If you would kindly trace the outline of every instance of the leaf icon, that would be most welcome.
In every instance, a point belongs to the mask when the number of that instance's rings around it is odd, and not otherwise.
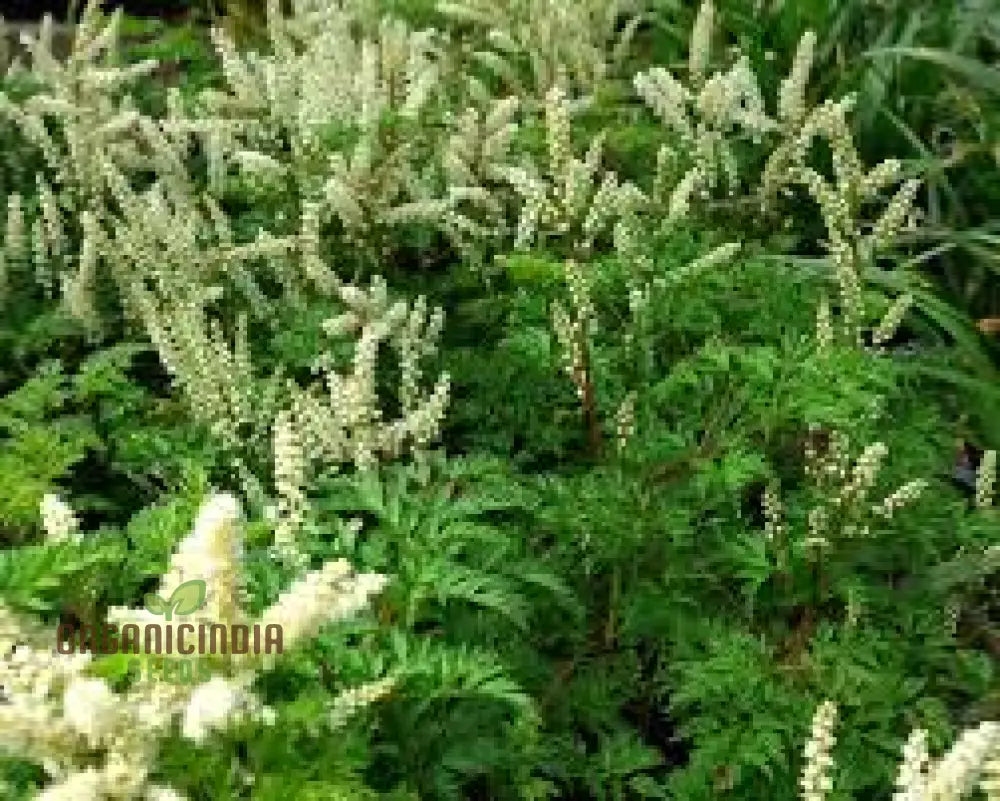
[[[206,596],[206,581],[198,579],[194,579],[183,583],[176,588],[172,594],[169,603],[174,614],[181,615],[188,615],[193,613],[204,605]]]
[[[144,607],[151,613],[157,615],[163,615],[167,613],[169,609],[167,602],[155,593],[147,593],[144,598]]]

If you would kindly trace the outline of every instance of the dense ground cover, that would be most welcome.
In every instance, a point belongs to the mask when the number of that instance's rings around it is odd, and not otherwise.
[[[3,82],[0,106],[0,786],[3,799],[642,799],[997,799],[1000,795],[1000,515],[997,499],[1000,164],[996,2],[707,2],[694,9],[662,0],[466,2],[274,0],[206,30],[84,9],[67,59],[53,57],[51,23],[43,23]],[[282,627],[284,653],[179,656],[136,664],[123,651],[126,625],[157,625],[180,637],[181,622]],[[57,654],[58,631],[111,625],[118,653]]]

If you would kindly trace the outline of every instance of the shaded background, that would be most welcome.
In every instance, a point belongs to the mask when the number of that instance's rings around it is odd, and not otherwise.
[[[110,11],[121,6],[129,15],[168,18],[177,18],[186,16],[193,10],[204,10],[210,5],[204,0],[119,0],[103,3],[103,9]],[[51,13],[59,22],[66,19],[68,3],[64,0],[3,0],[0,4],[0,14],[8,20],[19,21],[38,20],[46,13]]]

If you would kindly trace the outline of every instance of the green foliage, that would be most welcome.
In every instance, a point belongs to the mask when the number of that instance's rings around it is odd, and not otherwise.
[[[667,225],[657,212],[631,215],[577,258],[590,303],[582,304],[560,252],[510,248],[520,206],[501,181],[483,182],[497,206],[499,231],[464,248],[423,219],[350,227],[332,214],[317,227],[317,255],[344,281],[383,273],[391,286],[447,311],[440,346],[426,361],[450,376],[450,401],[437,448],[367,468],[324,463],[303,487],[294,546],[307,567],[338,558],[390,578],[369,615],[327,627],[257,677],[272,723],[245,720],[204,744],[173,736],[164,743],[153,778],[193,799],[450,801],[535,799],[745,801],[796,798],[812,710],[829,698],[841,712],[831,799],[888,799],[906,735],[921,727],[938,754],[966,727],[1000,715],[1000,517],[995,506],[975,505],[975,470],[1000,443],[1000,395],[995,348],[971,326],[973,316],[998,316],[998,104],[996,4],[717,1],[720,32],[748,55],[767,98],[774,97],[805,28],[820,34],[810,101],[856,92],[855,136],[865,164],[896,155],[926,178],[926,225],[863,275],[865,307],[884,311],[905,292],[915,303],[894,338],[881,348],[822,342],[816,312],[835,280],[817,213],[793,198],[762,216],[750,195],[721,199],[702,217]],[[151,592],[206,494],[218,488],[243,494],[247,511],[244,604],[253,615],[273,604],[297,573],[273,546],[282,471],[275,440],[238,461],[196,417],[121,289],[170,291],[168,269],[135,278],[99,273],[96,280],[102,325],[90,331],[39,284],[34,264],[18,263],[0,283],[0,597],[5,609],[38,615],[53,632],[61,619],[98,624],[111,606],[142,607],[168,621],[203,606],[205,583],[188,576],[168,599]],[[396,175],[398,146],[418,167],[400,193],[426,199],[443,186],[438,160],[455,115],[479,102],[467,79],[476,75],[479,89],[512,88],[471,55],[473,22],[449,21],[425,0],[362,3],[357,30],[374,29],[381,13],[452,32],[440,96],[410,117],[391,107],[367,129],[356,119],[326,119],[308,150],[293,153],[283,129],[261,146],[292,169],[269,181],[229,165],[218,190],[209,189],[209,146],[196,136],[182,166],[185,191],[218,204],[235,249],[255,243],[259,231],[294,242],[287,255],[204,259],[205,305],[228,346],[240,315],[249,316],[255,407],[270,376],[304,388],[323,365],[350,371],[355,343],[346,337],[326,348],[326,325],[347,302],[303,279],[299,218],[336,158],[377,155],[354,200],[385,203],[377,181]],[[634,72],[683,61],[691,17],[685,4],[659,0],[640,21],[635,44],[571,119],[575,145],[606,134],[602,166],[649,192],[659,147],[670,139],[629,89]],[[226,85],[199,27],[127,19],[125,63],[155,57],[166,66],[136,89],[137,108],[155,118],[164,114],[167,86],[179,86],[186,109],[201,114],[202,90]],[[20,130],[0,115],[0,195],[23,193],[27,226],[44,216],[34,175],[47,169]],[[550,146],[537,97],[524,93],[511,164],[542,164]],[[50,493],[64,497],[82,520],[80,542],[49,542],[40,506]],[[553,309],[592,307],[578,340],[587,384],[578,384]],[[48,780],[36,766],[3,758],[0,795],[26,800]],[[392,689],[333,726],[328,711],[342,693],[389,676]],[[374,389],[384,420],[400,411],[393,394],[407,366],[384,358],[381,345]],[[859,455],[876,442],[888,451],[862,492],[847,497]],[[839,438],[850,442],[843,474],[824,484],[810,474]],[[815,509],[845,510],[858,496],[856,527],[818,529]],[[741,245],[738,256],[698,272],[691,263],[729,241]],[[120,655],[97,660],[93,674],[124,684],[128,669]],[[922,489],[888,515],[878,511],[883,499],[917,478]],[[262,44],[260,3],[243,23],[241,45]],[[740,176],[760,171],[746,142],[738,141]],[[74,265],[84,244],[74,220],[66,237]],[[35,88],[7,81],[2,91],[22,103]],[[956,440],[976,454],[973,465],[956,464]],[[318,385],[317,395],[347,405],[337,387]],[[522,52],[510,58],[512,73],[529,69]]]

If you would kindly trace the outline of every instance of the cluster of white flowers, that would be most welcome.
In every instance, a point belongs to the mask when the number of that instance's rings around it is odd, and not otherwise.
[[[305,516],[304,489],[308,463],[352,462],[371,467],[378,455],[399,455],[408,443],[424,448],[436,435],[448,400],[448,376],[441,376],[428,398],[419,392],[420,361],[432,352],[443,318],[420,298],[412,307],[388,301],[383,283],[376,281],[369,292],[343,283],[325,264],[319,232],[330,213],[345,223],[349,239],[373,223],[372,208],[358,208],[359,198],[379,203],[378,219],[399,222],[428,215],[458,230],[471,231],[452,207],[480,196],[473,187],[453,187],[444,204],[428,199],[411,167],[406,142],[386,151],[379,125],[386,112],[417,116],[437,89],[441,53],[434,33],[411,31],[397,21],[381,20],[372,38],[360,37],[347,7],[297,3],[289,18],[273,3],[267,6],[272,55],[239,54],[221,31],[214,36],[230,91],[224,96],[207,92],[201,106],[217,116],[188,120],[172,93],[167,118],[159,123],[133,112],[94,123],[104,137],[81,156],[72,126],[64,122],[69,152],[42,138],[54,168],[68,161],[80,173],[61,177],[56,185],[87,201],[72,205],[41,181],[42,210],[34,242],[46,265],[64,240],[59,209],[82,208],[83,245],[76,270],[61,276],[65,304],[88,327],[97,328],[92,292],[99,267],[106,267],[117,283],[127,315],[147,332],[191,413],[230,454],[249,488],[257,481],[243,465],[274,448],[282,543]],[[266,378],[254,375],[248,333],[250,317],[272,324],[276,306],[247,265],[264,261],[294,303],[310,287],[339,298],[348,308],[336,325],[359,338],[353,372],[344,375],[323,363],[326,398],[316,386],[304,390],[285,381],[280,368]],[[269,179],[287,172],[297,181],[301,212],[299,233],[277,237],[261,229],[255,242],[235,244],[231,225],[213,195],[199,193],[184,164],[192,135],[204,139],[216,185],[225,177],[228,160]],[[69,65],[58,65],[41,37],[32,50],[49,108],[75,102],[94,105],[106,117],[115,82],[93,79],[94,89],[70,98],[73,87],[103,73],[94,61],[113,44],[120,14],[98,37],[99,3],[90,2]],[[376,355],[387,339],[397,349],[401,371],[402,419],[383,422],[375,391]],[[316,136],[335,119],[348,120],[364,129],[352,151],[331,153],[325,166],[314,158]],[[9,198],[3,264],[16,263],[24,240],[20,199]],[[250,313],[238,314],[233,331],[225,331],[212,306],[233,293],[249,300]],[[40,128],[40,112],[0,99],[0,107],[28,127]],[[153,166],[157,180],[143,192],[133,189],[130,169]],[[399,185],[378,201],[373,170]],[[292,138],[291,159],[279,144],[278,135]],[[487,124],[506,131],[503,111]],[[293,269],[294,255],[301,257],[299,274]]]
[[[890,520],[899,509],[913,504],[928,486],[928,482],[922,479],[911,480],[898,488],[879,502],[870,503],[868,499],[875,486],[888,450],[883,443],[874,443],[865,448],[851,466],[850,441],[841,431],[831,431],[824,448],[816,443],[820,436],[818,430],[812,430],[806,442],[805,455],[805,471],[813,486],[818,501],[808,515],[808,535],[805,541],[807,545],[819,547],[830,546],[834,541],[870,536],[874,519]]]
[[[926,731],[918,729],[913,731],[904,746],[896,781],[895,801],[958,801],[980,788],[991,801],[996,791],[997,763],[1000,758],[1000,723],[984,722],[962,732],[949,751],[937,760],[932,760],[928,752]],[[836,707],[832,702],[826,701],[817,708],[813,720],[812,733],[804,752],[805,758],[800,780],[803,801],[823,801],[833,788],[830,771],[834,763],[831,753],[836,741],[833,730],[836,720]]]
[[[197,743],[202,743],[208,735],[217,730],[223,729],[237,716],[237,712],[249,704],[243,687],[239,683],[217,676],[197,686],[191,695],[182,713],[181,730],[183,736]]]
[[[71,507],[57,495],[48,492],[43,497],[40,503],[40,512],[47,542],[57,543],[80,539],[79,527],[80,523]]]
[[[629,267],[633,277],[645,276],[652,272],[654,265],[653,259],[644,246],[639,236],[638,226],[634,218],[626,218],[618,221],[614,228],[613,235],[613,241],[615,252],[622,263]]]
[[[827,481],[846,480],[849,464],[849,449],[850,445],[848,437],[839,430],[834,430],[824,437],[824,431],[817,426],[810,426],[805,445],[805,474],[816,483]]]
[[[295,540],[297,529],[304,523],[308,507],[308,500],[305,489],[308,482],[308,465],[303,441],[291,415],[286,409],[276,417],[273,430],[274,476],[275,488],[278,494],[278,502],[275,509],[276,517],[275,545],[277,553],[283,561],[295,560],[297,552]]]
[[[292,584],[269,609],[264,612],[259,621],[261,627],[276,624],[282,627],[283,645],[287,647],[314,635],[323,624],[351,617],[367,606],[371,598],[379,593],[386,584],[387,577],[377,574],[356,574],[345,560],[333,560],[325,564],[321,569],[309,572]]]
[[[661,120],[675,139],[675,145],[665,145],[658,156],[655,199],[666,204],[668,221],[676,222],[689,215],[693,200],[707,200],[717,188],[722,177],[726,179],[728,194],[733,196],[738,186],[737,161],[728,136],[734,128],[748,134],[756,141],[780,126],[767,115],[757,79],[746,57],[741,55],[728,69],[708,74],[715,13],[711,1],[707,0],[700,7],[692,32],[689,48],[689,87],[665,69],[657,67],[636,75],[633,82],[638,95]]]
[[[832,501],[835,506],[844,506],[865,500],[869,492],[874,485],[883,462],[888,454],[888,449],[882,442],[877,442],[866,447],[858,458],[849,479],[833,497]]]
[[[354,120],[366,127],[375,126],[385,111],[392,109],[410,117],[418,114],[438,87],[440,50],[435,31],[410,31],[402,21],[386,17],[379,22],[373,38],[357,35],[357,14],[341,3],[312,8],[303,3],[294,3],[289,17],[282,14],[278,3],[267,4],[267,28],[271,53],[265,56],[255,53],[241,54],[223,30],[214,28],[212,35],[230,91],[228,95],[208,93],[204,100],[216,110],[230,109],[269,121],[273,130],[284,129],[290,133],[295,154],[304,154],[314,147],[322,126],[336,119]]]
[[[152,785],[146,779],[154,771],[157,742],[178,722],[182,735],[197,742],[243,716],[269,718],[249,688],[257,671],[272,666],[274,655],[249,654],[236,656],[230,662],[231,676],[217,675],[196,685],[144,681],[116,693],[104,679],[88,675],[92,653],[57,654],[38,625],[26,623],[0,606],[0,749],[41,764],[54,781],[37,796],[42,799],[96,800],[162,799],[181,798],[168,788]],[[232,495],[220,494],[206,499],[190,535],[178,545],[158,591],[168,594],[180,582],[196,577],[206,579],[206,607],[184,619],[188,622],[230,623],[247,619],[237,603],[242,540],[238,525],[239,505]],[[299,578],[257,622],[263,626],[274,623],[283,626],[283,648],[292,647],[327,622],[344,619],[364,609],[385,584],[385,576],[355,573],[345,561],[334,561]],[[345,697],[339,713],[374,701],[388,690],[389,683],[377,682]],[[108,618],[119,623],[151,623],[151,616],[142,610],[114,609]],[[161,626],[170,624],[156,617]]]
[[[450,384],[448,374],[440,374],[433,389],[426,395],[418,391],[422,360],[435,352],[443,321],[441,309],[430,311],[422,297],[410,307],[403,301],[391,301],[384,281],[375,278],[367,291],[353,285],[341,284],[336,291],[347,310],[326,322],[324,331],[331,336],[357,335],[357,343],[350,372],[339,372],[330,354],[321,354],[315,364],[324,382],[304,389],[290,383],[287,387],[288,408],[278,416],[275,431],[275,470],[280,499],[278,510],[283,543],[289,545],[307,507],[303,489],[314,464],[328,468],[350,463],[361,469],[371,469],[381,457],[399,457],[408,446],[422,451],[438,434],[449,399]],[[401,417],[393,420],[384,420],[376,390],[376,361],[381,344],[388,343],[399,357]]]
[[[0,304],[4,301],[12,276],[24,262],[26,249],[25,226],[21,195],[12,192],[7,198],[3,244],[0,248]]]
[[[980,782],[980,786],[986,797],[986,801],[998,801],[1000,798],[1000,751],[987,760],[983,767],[983,776]]]
[[[804,545],[810,549],[819,550],[829,547],[830,542],[826,535],[828,526],[829,516],[826,507],[818,506],[810,509],[807,518],[808,534],[804,541]]]
[[[814,32],[808,31],[803,34],[798,44],[791,69],[787,77],[781,81],[778,99],[778,118],[789,130],[795,130],[802,123],[806,110],[805,94],[813,64],[817,38]]]
[[[243,591],[240,582],[240,565],[242,557],[242,539],[240,531],[240,506],[236,498],[228,492],[212,495],[201,507],[191,533],[174,550],[167,573],[161,578],[156,594],[168,599],[180,584],[193,580],[204,580],[206,585],[204,604],[199,610],[185,617],[185,623],[243,623],[239,609]],[[155,622],[165,626],[175,625],[146,610],[113,607],[108,612],[108,621],[122,625],[129,623],[141,624]]]
[[[617,221],[634,213],[647,204],[644,194],[632,183],[620,183],[616,173],[600,171],[604,136],[595,137],[581,160],[574,156],[571,138],[571,102],[565,90],[557,83],[545,95],[544,110],[548,157],[543,171],[535,165],[502,167],[498,172],[523,199],[514,246],[517,251],[529,247],[538,239],[553,237],[565,239],[576,252],[588,252],[597,237],[612,229]]]
[[[486,111],[471,107],[451,120],[451,131],[446,140],[442,163],[448,180],[455,186],[476,186],[484,183],[502,180],[501,167],[508,162],[511,141],[519,126],[514,119],[521,105],[520,97],[513,95],[499,99],[489,98],[489,107]]]
[[[930,762],[927,739],[927,731],[920,729],[915,729],[911,733],[903,748],[903,752],[896,779],[896,792],[893,797],[895,801],[919,801],[923,797],[922,792],[926,779],[926,775]]]
[[[765,206],[779,192],[788,192],[791,184],[803,186],[818,205],[827,230],[827,248],[840,291],[841,330],[837,333],[850,343],[860,347],[862,329],[867,321],[862,294],[862,275],[865,265],[875,254],[892,247],[904,227],[912,228],[916,223],[914,204],[921,182],[915,179],[904,180],[866,235],[861,206],[877,199],[883,190],[902,180],[900,162],[889,159],[866,171],[857,152],[846,117],[853,107],[854,98],[850,96],[838,101],[829,100],[805,115],[798,109],[787,112],[785,137],[772,152],[764,169],[761,184],[761,195]],[[913,299],[903,294],[876,329],[876,346],[889,339],[896,331]],[[806,164],[811,144],[818,137],[827,140],[833,157],[833,181]],[[804,48],[811,53],[811,45]]]
[[[36,36],[21,36],[30,60],[31,77],[39,84],[40,90],[24,101],[15,102],[0,91],[0,116],[13,121],[28,141],[39,149],[50,177],[36,176],[41,212],[29,229],[36,278],[50,294],[67,281],[65,273],[75,266],[67,250],[68,227],[77,215],[100,209],[105,164],[111,162],[126,170],[142,162],[134,131],[139,116],[124,91],[129,84],[153,71],[156,65],[152,60],[126,67],[112,67],[102,57],[115,47],[122,16],[120,8],[104,26],[99,3],[88,4],[75,31],[69,57],[61,61],[52,54],[53,22],[51,15],[44,16]],[[20,228],[6,247],[8,264],[15,244],[23,255],[23,219],[8,215],[8,233]],[[88,304],[79,295],[86,283],[70,283],[71,307],[87,316]]]
[[[326,5],[294,4],[288,17],[282,14],[279,3],[267,7],[267,28],[271,46],[269,54],[240,54],[224,32],[216,30],[213,36],[228,84],[228,93],[204,92],[203,105],[214,117],[189,126],[215,151],[220,179],[231,163],[255,183],[267,183],[279,174],[292,178],[298,195],[303,235],[302,264],[306,277],[330,291],[334,284],[317,257],[319,226],[330,217],[340,222],[345,241],[370,256],[383,257],[389,231],[397,225],[422,222],[442,229],[460,248],[492,231],[476,223],[464,210],[465,205],[492,207],[492,198],[477,185],[461,182],[445,188],[428,179],[423,147],[412,127],[402,131],[385,124],[391,116],[412,126],[436,105],[446,65],[443,35],[433,30],[411,31],[402,21],[387,17],[369,25],[369,9],[343,3]],[[334,125],[350,133],[344,145],[333,147],[322,138]],[[440,125],[421,128],[433,148],[440,142]],[[455,179],[455,159],[441,163],[442,174]]]
[[[828,232],[827,247],[840,292],[838,327],[828,306],[820,311],[819,347],[826,348],[839,337],[860,347],[862,329],[866,323],[861,277],[866,259],[892,246],[903,228],[916,225],[914,204],[921,181],[904,180],[868,233],[863,233],[862,204],[876,200],[882,191],[902,180],[900,162],[889,159],[866,171],[857,152],[847,121],[854,99],[829,100],[809,111],[804,97],[816,50],[816,35],[809,30],[801,37],[790,71],[779,87],[776,120],[769,117],[755,76],[745,56],[738,57],[730,69],[709,74],[714,8],[709,0],[701,5],[692,33],[689,51],[689,87],[664,68],[653,68],[634,77],[635,91],[663,122],[676,141],[663,147],[658,158],[655,199],[664,205],[669,223],[688,217],[696,200],[709,200],[724,175],[732,196],[738,183],[735,158],[728,133],[734,128],[749,134],[757,143],[773,132],[781,137],[771,149],[758,184],[764,211],[779,193],[789,194],[793,185],[803,186],[819,206]],[[829,180],[808,164],[812,142],[818,137],[827,140],[832,154],[834,180]],[[893,306],[876,331],[877,345],[892,337],[911,302],[906,295]]]
[[[98,747],[115,727],[118,702],[107,682],[102,679],[77,676],[69,681],[63,694],[63,716],[68,727],[76,733],[83,736],[91,747]]]
[[[697,85],[704,82],[705,76],[711,57],[711,42],[714,31],[714,7],[711,0],[704,0],[700,6],[692,30],[689,51],[689,75],[693,84]]]
[[[435,31],[414,31],[396,19],[365,20],[349,3],[295,2],[288,17],[275,0],[266,3],[270,54],[241,53],[221,30],[212,34],[229,89],[200,97],[204,119],[186,119],[174,93],[162,124],[141,116],[120,89],[155,66],[150,62],[122,69],[96,63],[115,43],[120,12],[101,30],[98,2],[89,2],[67,62],[51,56],[51,17],[28,45],[34,71],[45,89],[19,105],[0,93],[0,114],[14,121],[42,153],[52,177],[38,176],[39,215],[27,227],[20,196],[9,196],[0,278],[34,258],[35,277],[91,329],[99,326],[92,292],[102,266],[117,281],[128,315],[142,324],[192,412],[230,452],[269,447],[273,456],[279,549],[295,554],[295,534],[308,515],[308,485],[315,466],[372,468],[379,459],[425,448],[439,433],[451,389],[446,373],[422,393],[422,360],[434,353],[444,317],[424,301],[392,301],[381,278],[364,288],[343,282],[324,260],[324,229],[333,220],[347,243],[383,256],[384,229],[418,221],[434,223],[458,240],[491,231],[463,213],[469,203],[503,218],[491,184],[506,184],[521,198],[515,248],[556,236],[585,256],[598,238],[613,230],[618,252],[645,274],[652,268],[629,224],[648,198],[601,166],[604,139],[598,135],[580,158],[572,143],[572,108],[606,75],[608,45],[623,14],[628,17],[613,57],[635,31],[642,0],[526,0],[498,5],[488,0],[442,3],[440,11],[484,25],[488,46],[471,57],[519,85],[510,57],[528,54],[545,119],[546,164],[509,162],[520,98],[494,99],[474,78],[468,81],[478,103],[439,127],[445,133],[423,150],[408,139],[409,125],[431,115],[445,85],[447,41]],[[858,339],[864,320],[861,277],[865,259],[890,246],[912,218],[919,181],[903,181],[900,162],[889,160],[865,171],[846,123],[851,98],[807,108],[806,89],[816,48],[815,34],[803,35],[771,120],[747,57],[711,73],[715,8],[703,0],[692,31],[686,84],[660,67],[635,76],[634,87],[676,140],[659,150],[655,184],[670,221],[682,220],[725,181],[731,195],[739,185],[731,132],[782,136],[760,179],[765,197],[794,184],[804,186],[821,209],[840,293],[839,312],[849,338]],[[41,763],[54,781],[39,796],[50,801],[140,797],[156,801],[180,801],[175,790],[150,784],[157,741],[178,721],[183,735],[199,743],[243,714],[262,712],[249,688],[256,671],[274,663],[252,654],[230,660],[231,674],[195,686],[139,685],[121,694],[90,674],[90,655],[59,656],[40,643],[36,633],[0,606],[0,746]],[[277,375],[264,382],[252,372],[247,313],[227,335],[210,305],[233,288],[249,299],[254,318],[269,319],[274,308],[245,262],[265,260],[292,303],[312,288],[345,306],[323,326],[329,335],[355,337],[354,358],[345,370],[326,352],[315,362],[322,381],[304,388]],[[808,545],[870,533],[868,516],[890,517],[919,497],[928,482],[910,481],[878,503],[868,501],[887,453],[881,442],[868,447],[852,466],[847,439],[834,432],[823,454],[810,443],[806,469],[821,498],[808,515]],[[206,603],[184,622],[249,623],[242,602],[240,506],[232,495],[214,495],[203,505],[191,535],[178,546],[157,591],[165,597],[191,578],[206,581]],[[336,560],[298,578],[256,622],[281,625],[286,648],[365,608],[388,580]],[[999,782],[998,726],[983,723],[932,766],[921,732],[910,738],[898,779],[899,799],[956,799],[971,786],[981,765]],[[288,237],[262,230],[255,241],[238,245],[218,200],[232,167],[261,191],[289,180],[299,207]],[[594,402],[589,348],[596,318],[584,272],[574,259],[566,264],[570,311],[554,303],[553,326],[567,371],[582,401]],[[821,801],[830,788],[836,707],[827,701],[816,713],[801,784],[805,801]],[[663,289],[733,259],[741,246],[733,241],[629,295],[634,317],[648,307],[651,288]],[[376,392],[377,357],[387,343],[398,357],[400,416],[386,421]],[[391,678],[344,691],[330,706],[333,727],[392,690]],[[80,526],[68,504],[48,494],[39,509],[50,542],[74,539]],[[183,166],[191,135],[201,138],[207,156],[210,193],[198,193]],[[778,488],[764,491],[765,535],[772,542],[788,536]],[[891,306],[872,337],[877,347],[893,337],[913,299],[904,294]],[[634,435],[636,394],[629,391],[614,418],[619,449]],[[977,504],[992,504],[997,452],[989,451],[979,469]],[[860,221],[861,206],[902,181],[882,215],[866,230]],[[830,142],[833,180],[806,164],[815,138]],[[837,338],[830,304],[824,300],[817,318],[817,340],[827,350]],[[121,608],[108,612],[111,622],[172,624],[147,611]],[[158,180],[140,193],[129,184],[136,169],[153,166]],[[349,128],[348,145],[330,147],[323,138],[340,123]],[[73,225],[79,225],[83,247],[73,263],[66,245]],[[432,150],[440,164],[421,163]]]
[[[83,211],[80,216],[82,239],[76,271],[63,273],[61,280],[61,291],[63,303],[70,315],[79,321],[89,333],[100,332],[102,322],[96,309],[94,291],[100,255],[96,246],[100,236],[98,216],[90,209]]]
[[[136,287],[135,297],[144,319],[149,336],[159,353],[163,364],[173,377],[195,419],[205,424],[219,443],[228,450],[239,453],[261,437],[269,409],[259,402],[268,395],[258,391],[259,387],[251,368],[248,333],[245,314],[239,318],[234,343],[230,345],[219,321],[206,315],[205,306],[215,293],[198,293],[187,302],[157,303],[150,293]]]
[[[534,90],[540,95],[557,80],[564,79],[581,91],[592,92],[609,73],[611,68],[620,63],[642,18],[641,12],[649,5],[647,0],[515,0],[498,4],[489,0],[447,0],[437,3],[438,10],[451,19],[475,26],[481,36],[469,45],[483,48],[472,51],[475,60],[515,86],[524,95]],[[531,85],[525,87],[512,64],[525,58],[531,66]]]
[[[959,799],[974,789],[987,758],[994,758],[1000,754],[1000,724],[992,722],[984,722],[977,727],[965,730],[949,751],[934,764],[928,772],[923,798],[952,801]]]

